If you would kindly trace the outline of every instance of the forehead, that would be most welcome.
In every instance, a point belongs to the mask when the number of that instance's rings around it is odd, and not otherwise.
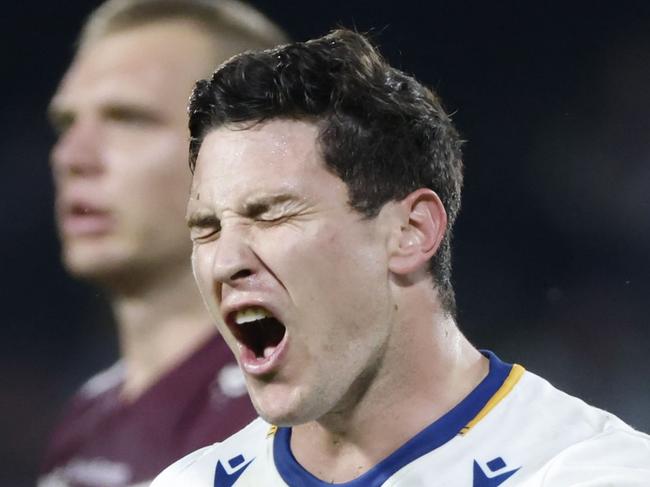
[[[78,52],[70,68],[64,77],[52,101],[53,107],[105,101],[114,98],[144,102],[150,101],[162,106],[173,104],[175,109],[179,105],[184,108],[194,82],[210,72],[217,53],[210,37],[188,21],[159,21],[112,33],[84,45]]]
[[[327,170],[317,145],[318,128],[316,124],[304,121],[274,119],[246,129],[234,127],[222,127],[212,131],[205,138],[199,152],[192,187],[190,203],[206,204],[224,208],[244,202],[249,198],[289,194],[300,196],[309,195],[316,196],[329,192],[346,191],[342,180]]]

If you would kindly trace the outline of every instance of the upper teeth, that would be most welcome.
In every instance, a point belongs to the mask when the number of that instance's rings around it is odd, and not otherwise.
[[[239,325],[267,318],[272,316],[269,312],[264,309],[260,307],[250,307],[252,308],[247,308],[237,311],[235,317],[235,322]]]

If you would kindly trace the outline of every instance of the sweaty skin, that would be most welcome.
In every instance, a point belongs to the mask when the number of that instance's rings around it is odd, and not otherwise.
[[[274,425],[293,425],[292,446],[299,462],[311,471],[340,471],[338,481],[356,477],[449,409],[465,396],[487,373],[487,361],[460,335],[452,319],[441,310],[424,263],[444,233],[444,211],[435,193],[424,189],[402,202],[387,202],[376,218],[367,219],[349,207],[347,189],[343,181],[325,168],[316,143],[318,128],[310,122],[275,119],[244,130],[239,127],[221,127],[208,133],[199,152],[187,214],[194,246],[193,269],[203,297],[246,376],[248,390],[259,414]],[[263,307],[286,327],[283,339],[268,356],[256,357],[238,337],[232,316],[251,307]],[[428,255],[412,258],[424,228]],[[381,434],[371,425],[383,424]]]

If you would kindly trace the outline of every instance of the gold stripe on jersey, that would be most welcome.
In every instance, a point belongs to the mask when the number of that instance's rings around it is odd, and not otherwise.
[[[266,438],[268,438],[272,436],[274,436],[278,429],[278,426],[274,425],[271,425],[266,435]]]
[[[462,428],[459,434],[464,435],[490,412],[514,387],[518,382],[526,370],[520,364],[514,364],[509,374],[502,385],[479,412],[466,426]]]

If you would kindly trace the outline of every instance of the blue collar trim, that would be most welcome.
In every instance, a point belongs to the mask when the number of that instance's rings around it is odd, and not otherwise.
[[[481,351],[489,360],[489,372],[483,381],[464,399],[450,411],[421,431],[386,458],[358,478],[344,483],[334,484],[339,487],[379,487],[396,472],[413,461],[446,443],[456,436],[482,409],[489,400],[499,389],[511,371],[512,365],[503,362],[491,351]],[[305,470],[295,459],[290,449],[291,427],[280,427],[274,437],[273,450],[274,460],[279,474],[288,485],[306,487],[331,487],[333,484],[324,482]]]

